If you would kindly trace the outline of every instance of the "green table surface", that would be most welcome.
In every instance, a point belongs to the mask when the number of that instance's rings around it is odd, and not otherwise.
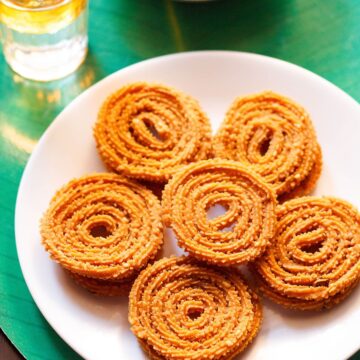
[[[168,0],[92,0],[90,4],[89,30],[90,50],[85,64],[74,74],[62,80],[50,83],[38,83],[25,80],[11,71],[6,64],[0,51],[0,266],[0,326],[19,351],[28,359],[74,359],[79,358],[57,335],[44,319],[33,301],[22,276],[17,256],[14,235],[14,212],[17,190],[24,167],[39,138],[58,113],[83,90],[107,75],[126,66],[148,58],[175,52],[206,49],[218,49],[248,51],[280,58],[304,67],[324,77],[337,85],[356,99],[360,101],[360,0],[227,0],[204,3],[185,3]],[[352,358],[360,359],[360,352]]]

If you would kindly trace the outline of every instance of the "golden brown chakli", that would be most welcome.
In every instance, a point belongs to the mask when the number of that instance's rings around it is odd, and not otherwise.
[[[43,244],[53,259],[66,269],[74,273],[75,281],[99,294],[101,285],[104,292],[114,293],[114,286],[119,286],[120,282],[127,283],[152,259],[156,256],[163,242],[163,226],[161,220],[161,213],[159,200],[150,190],[122,176],[114,174],[92,174],[71,181],[59,190],[52,199],[48,208],[41,221],[41,234]],[[107,283],[99,283],[100,280],[107,280]],[[96,280],[86,279],[82,277],[94,278]]]
[[[130,293],[129,314],[129,320],[132,330],[151,359],[231,359],[241,352],[252,340],[257,333],[262,319],[262,311],[258,296],[250,289],[237,271],[209,267],[201,264],[190,258],[185,257],[177,258],[173,257],[161,259],[141,272],[134,284]]]
[[[100,110],[94,130],[94,134],[98,150],[104,162],[111,170],[128,176],[150,181],[166,182],[171,175],[184,165],[197,160],[206,159],[212,154],[211,147],[211,130],[209,121],[196,100],[189,96],[172,88],[163,85],[142,83],[134,83],[120,89],[108,97]]]
[[[274,193],[267,183],[259,176],[250,170],[246,169],[241,163],[228,160],[212,159],[197,162],[189,165],[174,175],[165,188],[163,195],[163,215],[165,222],[173,228],[181,247],[200,260],[219,265],[226,265],[241,264],[253,260],[263,253],[273,235],[275,227],[275,208],[277,203]],[[221,205],[227,210],[225,214],[209,220],[206,212],[215,205]]]
[[[265,253],[255,264],[253,268],[258,275],[260,288],[265,295],[276,302],[288,308],[303,310],[317,310],[334,306],[345,298],[356,285],[360,278],[360,215],[354,207],[345,201],[333,198],[303,197],[286,202],[277,208],[277,216],[278,220],[276,232],[272,243]]]
[[[270,92],[265,92],[255,95],[237,98],[228,111],[224,121],[214,140],[214,150],[217,157],[236,160],[251,168],[265,179],[283,199],[309,194],[314,187],[320,175],[322,164],[321,150],[310,118],[306,111],[300,106],[286,97]]]

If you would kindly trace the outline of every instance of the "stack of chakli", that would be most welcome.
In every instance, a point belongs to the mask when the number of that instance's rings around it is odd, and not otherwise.
[[[262,308],[257,291],[283,306],[295,310],[315,310],[328,309],[341,302],[360,281],[360,215],[352,205],[340,199],[305,196],[313,190],[321,173],[322,155],[311,120],[306,110],[290,99],[269,91],[234,99],[217,134],[212,138],[209,119],[194,98],[175,89],[160,84],[134,83],[121,88],[106,99],[99,112],[94,132],[97,149],[107,168],[114,173],[92,174],[72,180],[56,193],[41,221],[42,242],[52,258],[60,264],[78,284],[98,295],[129,295],[129,322],[143,349],[153,359],[231,359],[244,350],[258,333],[262,318]],[[163,242],[163,226],[172,227],[180,245],[189,255],[158,259]],[[250,287],[236,265],[248,265],[256,280]],[[227,211],[213,220],[208,217],[209,209],[220,205]]]

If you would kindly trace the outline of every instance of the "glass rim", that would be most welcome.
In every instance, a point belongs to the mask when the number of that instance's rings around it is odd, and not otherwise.
[[[0,3],[17,10],[21,11],[34,12],[38,12],[51,10],[65,5],[71,2],[75,0],[63,0],[55,4],[41,7],[26,7],[21,5],[18,1],[6,0],[0,0]],[[88,0],[83,0],[86,1]]]

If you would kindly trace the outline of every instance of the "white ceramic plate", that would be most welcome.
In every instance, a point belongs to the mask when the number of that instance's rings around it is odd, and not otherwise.
[[[214,132],[218,128],[229,105],[236,96],[270,89],[290,97],[304,106],[311,114],[323,151],[324,169],[316,191],[316,195],[334,195],[349,200],[360,208],[360,107],[354,100],[330,83],[306,70],[282,61],[262,56],[244,53],[210,51],[178,54],[153,59],[122,69],[93,86],[76,99],[59,115],[41,138],[26,167],[19,190],[16,209],[16,238],[18,254],[25,279],[35,302],[47,320],[60,336],[83,357],[89,359],[108,359],[135,360],[145,358],[130,330],[127,319],[127,299],[106,299],[90,295],[73,284],[42,248],[38,228],[39,220],[55,190],[72,178],[91,172],[105,170],[97,154],[92,134],[92,126],[96,118],[98,110],[105,97],[126,83],[136,81],[156,81],[176,87],[196,97],[210,117]],[[344,303],[329,312],[305,314],[285,311],[265,301],[264,322],[258,337],[243,355],[242,359],[344,359],[360,348],[359,326],[360,322],[360,286]],[[171,234],[167,232],[165,254],[180,253]]]

